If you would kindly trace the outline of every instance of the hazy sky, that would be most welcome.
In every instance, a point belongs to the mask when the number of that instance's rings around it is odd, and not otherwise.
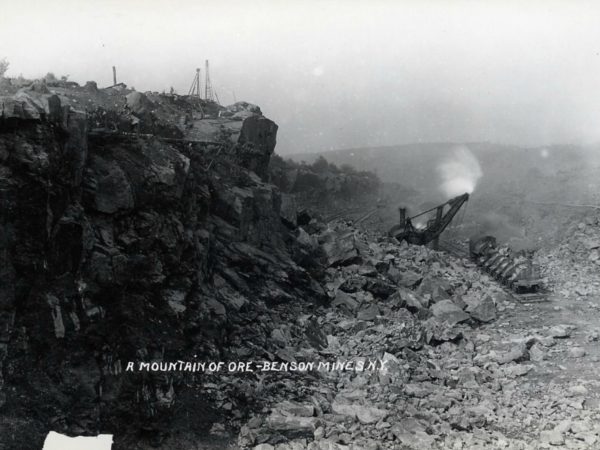
[[[49,71],[81,83],[94,78],[102,86],[111,84],[111,65],[117,66],[119,80],[139,90],[168,90],[171,85],[181,94],[188,91],[197,66],[210,59],[213,84],[223,105],[242,99],[260,105],[264,113],[280,125],[277,152],[286,153],[339,148],[388,145],[421,141],[487,141],[530,145],[600,141],[600,2],[565,1],[355,1],[245,0],[241,1],[163,0],[0,0],[0,55],[10,60],[9,76],[38,77]]]

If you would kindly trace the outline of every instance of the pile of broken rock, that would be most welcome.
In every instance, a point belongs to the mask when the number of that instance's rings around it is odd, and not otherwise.
[[[552,280],[552,284],[557,294],[569,300],[586,301],[597,298],[600,293],[600,277],[598,269],[600,265],[600,234],[598,230],[600,219],[593,217],[589,217],[578,223],[573,224],[564,234],[565,238],[558,246],[548,249],[543,249],[537,253],[537,260],[547,280]]]
[[[312,311],[303,311],[272,332],[271,339],[280,349],[278,355],[289,361],[352,363],[338,370],[310,370],[303,372],[270,372],[261,377],[261,395],[270,400],[242,426],[238,440],[240,447],[261,450],[315,449],[440,448],[473,448],[477,444],[510,442],[513,448],[527,448],[524,441],[511,440],[498,431],[497,405],[492,402],[490,393],[500,390],[499,377],[505,378],[508,385],[529,371],[529,350],[536,342],[525,342],[510,351],[490,351],[490,339],[480,329],[495,320],[498,312],[508,306],[508,299],[503,290],[467,260],[460,260],[424,247],[399,244],[391,239],[369,235],[342,222],[317,226],[313,220],[310,234],[300,227],[301,243],[321,250],[327,266],[323,283],[331,302]]]

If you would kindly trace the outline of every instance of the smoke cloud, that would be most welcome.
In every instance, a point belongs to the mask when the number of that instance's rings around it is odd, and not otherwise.
[[[466,146],[459,146],[454,149],[449,157],[439,165],[437,169],[441,179],[441,189],[447,197],[454,197],[466,193],[472,193],[483,173],[478,161],[471,151]]]

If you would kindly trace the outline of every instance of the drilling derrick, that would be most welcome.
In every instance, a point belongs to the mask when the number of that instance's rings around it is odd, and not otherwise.
[[[214,89],[211,82],[209,70],[209,61],[205,59],[205,84],[204,88],[205,88],[204,98],[206,101],[210,101],[214,102],[219,103],[219,100],[217,94]]]

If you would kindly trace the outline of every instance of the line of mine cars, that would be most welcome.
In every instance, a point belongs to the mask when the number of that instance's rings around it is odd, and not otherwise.
[[[543,280],[541,275],[539,266],[532,261],[532,255],[525,251],[515,252],[508,247],[504,246],[498,246],[496,238],[492,236],[485,236],[478,238],[474,238],[469,241],[469,252],[472,259],[485,271],[517,294],[540,294],[543,290]]]

